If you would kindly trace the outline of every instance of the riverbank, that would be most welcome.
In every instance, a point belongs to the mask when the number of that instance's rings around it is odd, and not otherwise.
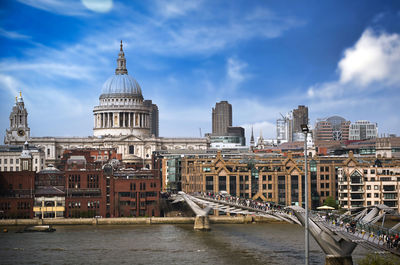
[[[0,220],[0,226],[16,226],[39,225],[135,225],[168,224],[194,224],[195,217],[126,217],[122,218],[81,218],[77,219],[73,218],[41,219],[6,219]],[[260,223],[283,223],[271,218],[248,216],[239,216],[235,217],[225,216],[210,216],[210,224],[237,224]]]

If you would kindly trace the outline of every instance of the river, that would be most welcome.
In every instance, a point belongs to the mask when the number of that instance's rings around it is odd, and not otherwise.
[[[214,224],[210,232],[193,231],[193,225],[171,225],[93,226],[56,226],[57,231],[53,233],[15,233],[18,227],[10,227],[9,233],[0,233],[0,264],[183,264],[187,265],[196,264],[227,264],[231,265],[240,264],[252,265],[261,264],[304,264],[304,229],[298,225],[288,224],[224,224],[218,225]],[[325,255],[310,235],[310,264],[324,264]],[[367,254],[366,250],[359,246],[355,250],[353,257],[354,262]]]

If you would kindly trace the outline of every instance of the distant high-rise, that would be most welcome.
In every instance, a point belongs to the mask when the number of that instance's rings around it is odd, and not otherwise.
[[[377,123],[372,123],[369,121],[364,120],[360,120],[353,123],[350,125],[349,134],[349,140],[363,140],[377,138],[378,134],[378,130]]]
[[[308,124],[308,107],[307,107],[303,105],[299,105],[298,108],[293,110],[293,133],[297,133],[302,132],[301,125],[304,124]]]
[[[226,101],[222,101],[218,103],[217,102],[215,108],[212,109],[212,134],[215,135],[227,135],[228,131],[228,127],[232,126],[232,105],[230,104]]]
[[[293,139],[293,119],[292,112],[290,112],[285,116],[284,117],[281,113],[282,118],[278,119],[277,119],[276,123],[277,133],[277,141],[280,143],[287,142],[291,142]]]
[[[347,121],[343,118],[339,116],[333,116],[326,119],[322,119],[317,121],[314,131],[314,139],[317,141],[327,141],[336,140],[334,141],[349,140],[349,131],[350,121]]]

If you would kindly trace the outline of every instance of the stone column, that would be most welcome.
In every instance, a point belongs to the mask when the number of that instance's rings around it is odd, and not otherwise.
[[[128,127],[131,127],[131,112],[129,112],[128,115]]]
[[[208,216],[204,216],[198,215],[195,217],[194,230],[197,230],[206,231],[210,230],[209,218]]]

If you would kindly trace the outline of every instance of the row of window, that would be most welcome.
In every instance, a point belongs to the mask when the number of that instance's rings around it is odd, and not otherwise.
[[[3,165],[12,164],[10,165],[14,164],[14,160],[15,162],[15,164],[19,164],[20,162],[18,158],[15,159],[15,160],[12,158],[6,159],[8,158],[1,159],[0,157],[0,164],[5,164]],[[34,163],[37,164],[38,164],[38,158],[35,158]],[[41,160],[41,164],[43,164],[43,157]]]
[[[9,159],[9,161],[7,158],[1,159],[0,157],[0,164],[5,163],[3,164],[8,164],[8,160],[9,162],[10,164],[14,164],[14,159],[12,158]],[[15,162],[17,164],[19,164],[19,159],[15,159]]]
[[[11,208],[10,202],[1,202],[0,205],[0,210],[10,210]]]
[[[18,202],[17,205],[17,209],[29,209],[31,208],[30,203],[31,202]]]

